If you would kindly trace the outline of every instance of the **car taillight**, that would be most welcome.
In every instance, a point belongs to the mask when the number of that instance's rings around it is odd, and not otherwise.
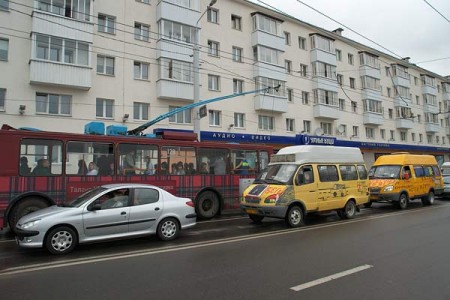
[[[187,200],[186,205],[193,207],[194,207],[194,203],[191,199],[190,201],[188,201]]]

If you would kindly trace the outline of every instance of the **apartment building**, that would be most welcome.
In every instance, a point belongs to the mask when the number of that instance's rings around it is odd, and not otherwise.
[[[115,1],[105,0],[0,0],[0,115],[3,123],[16,127],[32,127],[45,130],[82,133],[86,122],[101,121],[107,125],[122,124],[132,129],[182,106],[204,100],[258,90],[257,92],[207,104],[205,117],[200,118],[197,124],[201,139],[228,142],[261,142],[279,147],[295,144],[325,144],[360,147],[369,165],[381,154],[398,151],[435,154],[440,162],[449,161],[450,130],[449,123],[450,79],[418,67],[406,59],[399,59],[347,38],[341,28],[329,31],[244,0],[120,0]],[[199,116],[196,108],[172,115],[147,130],[168,129],[192,131]],[[196,44],[200,58],[196,62]]]

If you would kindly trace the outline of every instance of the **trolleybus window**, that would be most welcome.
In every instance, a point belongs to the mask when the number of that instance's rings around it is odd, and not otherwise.
[[[158,147],[155,145],[131,144],[119,144],[119,174],[124,175],[155,175],[155,167],[158,161]]]
[[[114,159],[113,144],[89,142],[77,142],[71,141],[67,143],[66,172],[67,175],[87,175],[88,171],[88,167],[90,163],[94,163],[98,170],[97,175],[103,176],[110,175],[114,175]]]
[[[20,152],[20,165],[19,169],[20,175],[43,176],[60,175],[62,172],[62,166],[61,162],[62,158],[62,142],[57,140],[31,139],[24,139],[21,141]]]

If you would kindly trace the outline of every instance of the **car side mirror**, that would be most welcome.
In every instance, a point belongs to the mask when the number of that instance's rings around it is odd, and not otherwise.
[[[92,206],[91,206],[89,210],[92,211],[100,210],[102,209],[101,204],[97,204],[99,203],[95,204]]]

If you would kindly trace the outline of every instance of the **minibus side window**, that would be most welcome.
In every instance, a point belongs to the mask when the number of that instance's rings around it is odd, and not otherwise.
[[[296,185],[300,185],[312,183],[314,182],[314,177],[313,173],[312,166],[303,166],[299,171],[296,178]]]
[[[411,171],[409,166],[404,166],[402,170],[402,179],[410,179],[411,177]]]
[[[423,169],[424,167],[424,172],[426,177],[430,177],[433,176],[433,170],[431,166],[424,166]]]
[[[432,166],[433,170],[434,176],[438,177],[441,176],[441,173],[438,167],[439,166]]]
[[[319,167],[318,165],[319,177],[321,182],[327,182],[338,181],[339,179],[337,168],[335,165],[320,165]]]
[[[359,175],[359,178],[362,179],[367,179],[368,175],[366,167],[363,165],[358,165],[357,167]]]
[[[358,175],[356,169],[357,168],[353,165],[340,165],[339,168],[341,175],[342,180],[347,181],[352,180],[356,180],[358,179]]]
[[[416,178],[417,177],[424,177],[424,172],[422,166],[414,166],[414,170]]]

